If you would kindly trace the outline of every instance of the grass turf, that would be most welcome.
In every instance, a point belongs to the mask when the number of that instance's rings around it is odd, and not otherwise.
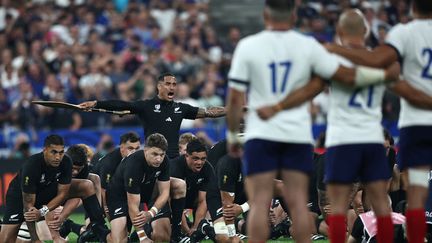
[[[84,222],[84,215],[82,214],[72,214],[70,217],[71,221],[72,220],[76,223],[83,224]],[[277,240],[267,241],[268,242],[278,243],[285,242],[293,242],[295,241],[285,238],[281,238]],[[68,237],[68,242],[77,242],[77,235],[73,234],[75,233],[70,233]],[[321,240],[317,241],[312,241],[315,243],[328,243],[328,241],[326,240]],[[212,241],[208,240],[206,240],[201,242],[205,243],[212,243]],[[51,241],[45,241],[48,242],[53,242]],[[246,239],[245,243],[248,241]],[[1,216],[0,216],[1,218],[3,217]]]

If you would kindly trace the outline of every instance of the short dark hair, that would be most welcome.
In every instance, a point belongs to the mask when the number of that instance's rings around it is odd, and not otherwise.
[[[167,72],[165,73],[163,73],[157,78],[158,82],[163,82],[166,76],[167,77],[175,77],[175,75],[171,73]]]
[[[207,149],[203,142],[200,141],[200,139],[194,139],[188,143],[186,149],[187,154],[191,155],[194,152],[207,152]]]
[[[158,133],[153,133],[155,134],[151,134],[146,140],[145,147],[155,147],[159,148],[164,151],[166,151],[168,148],[168,143],[166,139],[162,134]]]
[[[47,136],[44,141],[44,147],[49,147],[51,145],[63,145],[64,147],[64,141],[62,137],[56,134],[50,134],[52,135]]]
[[[283,21],[287,19],[292,14],[295,9],[295,1],[293,0],[265,0],[265,5],[268,9],[271,15],[271,18],[277,21]]]
[[[414,0],[413,3],[415,6],[416,11],[420,13],[421,14],[431,14],[432,12],[432,1],[428,0]]]
[[[135,132],[129,132],[122,134],[120,137],[120,144],[123,144],[128,142],[128,141],[132,143],[139,142],[140,140],[140,139],[139,135]]]
[[[85,149],[80,145],[76,144],[77,145],[73,145],[67,149],[66,153],[71,159],[73,163],[73,165],[78,166],[84,166],[87,162],[87,154]]]

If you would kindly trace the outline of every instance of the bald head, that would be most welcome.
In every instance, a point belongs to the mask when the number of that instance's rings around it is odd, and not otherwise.
[[[364,38],[367,31],[367,23],[364,16],[360,10],[356,9],[351,9],[344,11],[340,17],[338,23],[338,28],[341,36],[353,36],[360,37]]]

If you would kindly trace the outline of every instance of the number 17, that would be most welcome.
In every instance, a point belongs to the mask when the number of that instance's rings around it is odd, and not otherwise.
[[[280,92],[282,93],[285,91],[286,85],[291,67],[291,62],[287,61],[283,61],[285,62],[280,62],[279,65],[277,65],[277,63],[273,62],[269,64],[269,68],[271,69],[272,89],[273,94],[274,93],[277,93],[277,74],[278,66],[283,66],[281,67],[285,68],[285,71],[283,73],[282,83],[281,85]]]

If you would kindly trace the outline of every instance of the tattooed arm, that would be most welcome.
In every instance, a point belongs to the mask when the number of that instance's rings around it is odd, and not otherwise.
[[[36,230],[36,224],[37,220],[39,220],[41,216],[39,210],[34,207],[35,202],[36,198],[36,194],[26,193],[22,192],[23,199],[24,215],[28,229],[31,239],[32,242],[39,241],[39,239]]]
[[[196,118],[215,118],[222,117],[226,115],[226,108],[224,107],[209,107],[207,108],[199,108],[198,111]]]

